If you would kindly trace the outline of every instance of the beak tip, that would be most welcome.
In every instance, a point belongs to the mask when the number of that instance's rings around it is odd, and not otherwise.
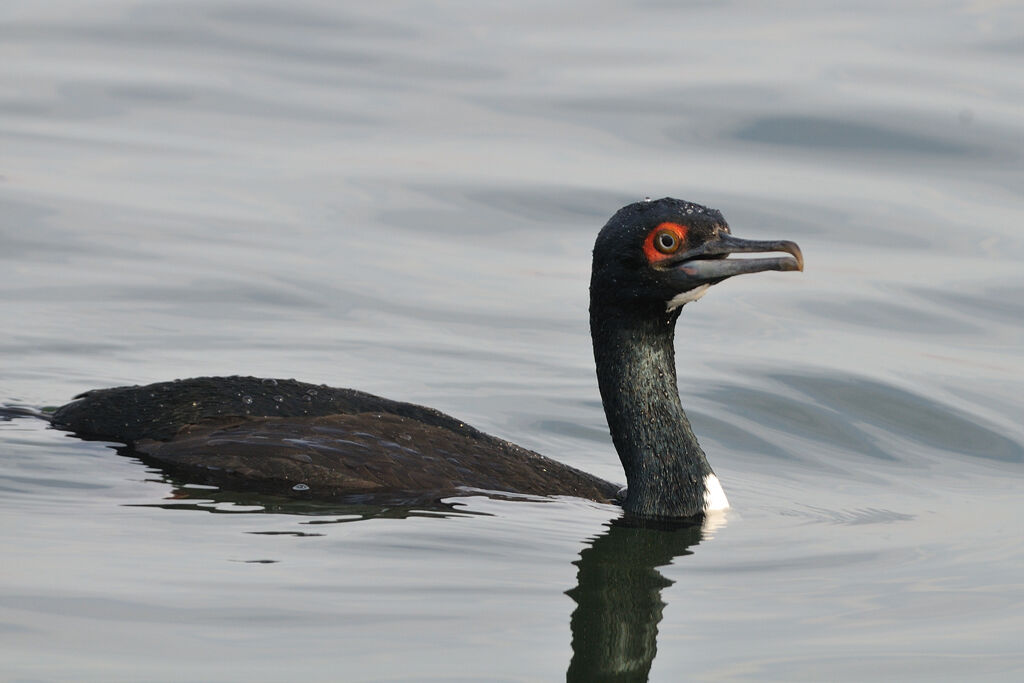
[[[796,266],[795,270],[802,272],[804,269],[804,261],[801,249],[795,242],[789,242],[786,244],[790,247],[786,250],[795,258]]]

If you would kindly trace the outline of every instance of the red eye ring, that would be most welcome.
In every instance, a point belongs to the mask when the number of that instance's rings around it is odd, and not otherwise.
[[[648,262],[653,264],[666,259],[679,252],[686,240],[688,230],[686,226],[672,222],[663,222],[650,231],[644,241],[643,249]]]

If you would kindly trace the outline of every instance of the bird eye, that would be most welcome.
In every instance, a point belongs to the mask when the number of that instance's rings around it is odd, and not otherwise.
[[[659,253],[670,254],[674,253],[679,249],[680,243],[676,235],[672,231],[664,230],[655,235],[654,244]]]
[[[643,252],[649,264],[656,265],[669,259],[683,250],[687,241],[688,227],[684,224],[670,221],[666,221],[659,224],[648,232],[643,243]]]

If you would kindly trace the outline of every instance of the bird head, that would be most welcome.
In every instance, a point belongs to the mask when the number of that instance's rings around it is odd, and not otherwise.
[[[754,241],[734,237],[722,214],[714,209],[672,198],[634,203],[622,208],[611,218],[599,234],[595,244],[591,288],[592,302],[626,305],[659,305],[669,312],[699,298],[713,285],[740,274],[773,270],[778,271],[803,270],[803,258],[798,245],[790,241]],[[769,257],[749,258],[736,256],[754,253],[777,254]]]

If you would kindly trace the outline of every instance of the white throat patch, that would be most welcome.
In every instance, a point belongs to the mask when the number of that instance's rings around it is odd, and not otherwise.
[[[666,303],[666,311],[671,311],[685,304],[693,302],[701,298],[711,286],[710,284],[704,284],[693,289],[679,294],[675,296]]]
[[[705,495],[704,496],[704,507],[705,511],[725,510],[729,508],[729,503],[719,480],[715,474],[711,473],[706,476],[704,480]]]

